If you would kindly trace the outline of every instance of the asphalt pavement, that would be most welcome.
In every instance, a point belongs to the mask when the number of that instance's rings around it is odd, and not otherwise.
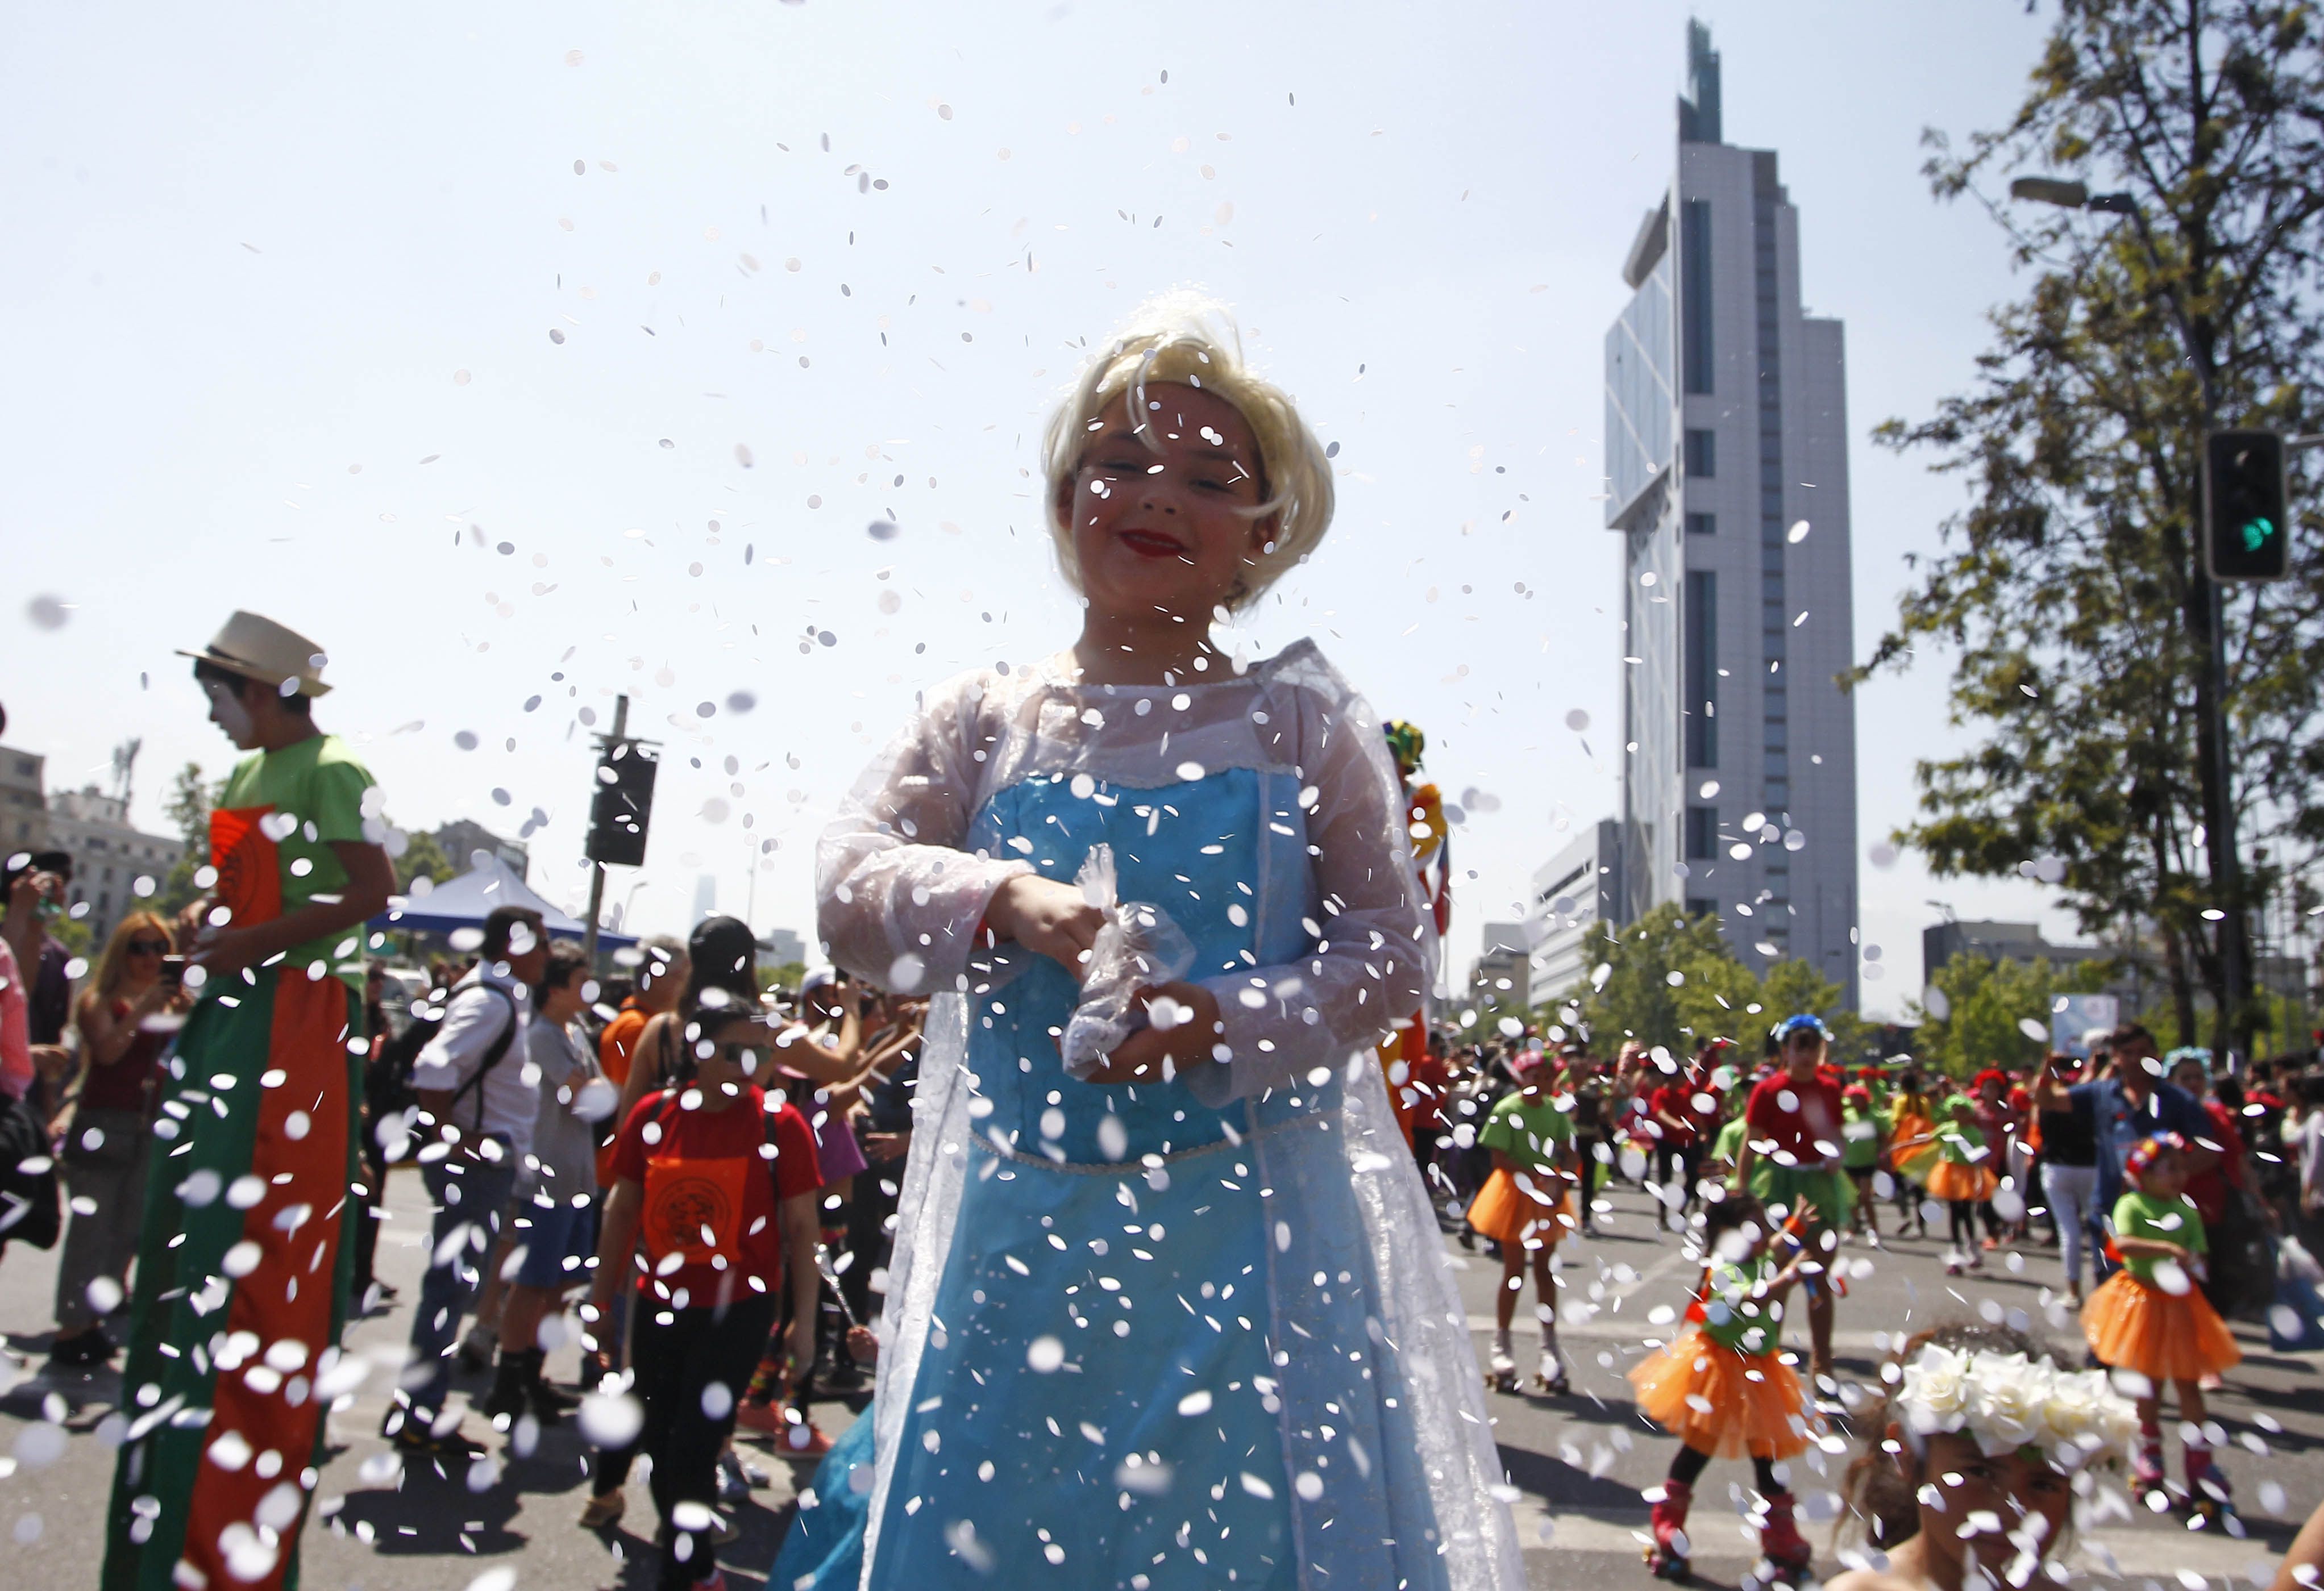
[[[349,1405],[332,1415],[317,1519],[307,1531],[302,1582],[309,1591],[461,1591],[489,1573],[483,1591],[510,1591],[494,1570],[513,1571],[513,1587],[650,1587],[654,1512],[642,1481],[632,1482],[627,1518],[604,1533],[580,1529],[588,1449],[570,1423],[545,1431],[531,1455],[518,1458],[495,1441],[493,1459],[468,1474],[400,1467],[376,1433],[402,1353],[424,1254],[425,1196],[416,1175],[392,1176],[380,1269],[402,1292],[398,1304],[354,1324],[347,1346],[374,1366]],[[1662,1479],[1675,1445],[1637,1416],[1622,1373],[1671,1329],[1693,1271],[1641,1191],[1617,1186],[1595,1237],[1571,1241],[1563,1259],[1563,1338],[1574,1380],[1571,1395],[1488,1394],[1533,1587],[1652,1584],[1638,1558],[1647,1512],[1639,1492]],[[0,1525],[10,1552],[1,1583],[36,1591],[94,1586],[113,1462],[101,1426],[119,1392],[118,1375],[46,1369],[55,1256],[17,1247],[0,1259],[0,1327],[8,1348],[0,1386]],[[2294,1528],[2324,1497],[2324,1355],[2272,1354],[2263,1328],[2236,1325],[2246,1356],[2211,1403],[2232,1444],[2221,1461],[2235,1485],[2247,1536],[2191,1533],[2181,1519],[2124,1507],[2080,1533],[2072,1567],[2084,1575],[2158,1591],[2168,1582],[2243,1577],[2264,1585]],[[1850,1294],[1839,1304],[1837,1354],[1844,1377],[1872,1384],[1884,1345],[1937,1321],[1995,1315],[2078,1348],[2075,1324],[2052,1296],[2060,1273],[2054,1249],[1990,1254],[1985,1272],[1949,1279],[1936,1241],[1903,1239],[1882,1248],[1845,1247]],[[770,1480],[734,1518],[741,1533],[721,1554],[737,1591],[761,1586],[788,1522],[794,1484],[807,1480],[755,1441],[745,1446]],[[1746,1466],[1717,1464],[1704,1477],[1693,1525],[1699,1579],[1733,1586],[1756,1556],[1729,1485],[1749,1480]],[[1483,1363],[1499,1265],[1447,1240]],[[1830,1518],[1846,1458],[1811,1454],[1793,1477],[1809,1519]],[[835,1437],[853,1413],[837,1402],[818,1408],[817,1421]],[[1532,1369],[1529,1290],[1517,1335],[1521,1366]],[[1820,1570],[1832,1571],[1829,1523],[1813,1523]],[[570,1347],[550,1357],[551,1375],[569,1380],[576,1366]],[[475,1376],[462,1390],[481,1397],[487,1378]]]

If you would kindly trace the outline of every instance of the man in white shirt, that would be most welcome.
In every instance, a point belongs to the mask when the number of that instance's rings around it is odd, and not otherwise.
[[[530,1020],[531,990],[547,967],[548,939],[540,915],[523,908],[502,906],[486,916],[479,965],[452,990],[438,1032],[421,1051],[410,1073],[425,1132],[431,1122],[440,1136],[418,1153],[435,1207],[430,1267],[423,1278],[413,1317],[410,1359],[385,1430],[408,1454],[466,1458],[481,1449],[458,1433],[459,1414],[444,1407],[450,1384],[450,1356],[462,1317],[475,1301],[482,1261],[492,1253],[510,1206],[517,1173],[530,1149],[540,1095],[538,1070],[530,1064],[522,1035]]]

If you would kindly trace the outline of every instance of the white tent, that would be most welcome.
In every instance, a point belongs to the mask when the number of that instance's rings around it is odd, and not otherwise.
[[[521,906],[538,913],[551,937],[585,938],[586,925],[536,894],[500,857],[480,851],[473,854],[470,872],[424,892],[391,897],[388,912],[370,921],[374,929],[403,929],[447,933],[465,927],[481,927],[490,912],[503,906]],[[618,948],[636,943],[635,936],[601,931],[598,937],[600,945]]]

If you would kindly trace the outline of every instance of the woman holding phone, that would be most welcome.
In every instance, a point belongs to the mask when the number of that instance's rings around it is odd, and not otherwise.
[[[162,917],[135,911],[116,926],[97,965],[97,976],[75,1001],[74,1018],[81,1035],[81,1068],[72,1095],[54,1125],[70,1214],[59,1269],[52,1364],[77,1369],[107,1363],[119,1349],[102,1324],[124,1302],[125,1280],[139,1238],[154,1109],[153,1071],[169,1033],[188,1002],[180,983],[162,975],[173,945]]]

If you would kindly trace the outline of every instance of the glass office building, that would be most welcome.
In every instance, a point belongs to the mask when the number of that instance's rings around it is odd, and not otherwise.
[[[1702,24],[1689,23],[1689,93],[1679,101],[1674,176],[1640,225],[1623,268],[1633,298],[1606,335],[1607,525],[1625,537],[1622,921],[1668,902],[1719,917],[1739,956],[1758,966],[1775,954],[1807,958],[1857,1001],[1857,823],[1853,702],[1836,681],[1854,662],[1843,326],[1806,314],[1801,303],[1798,212],[1779,181],[1776,154],[1723,143],[1719,60]]]

